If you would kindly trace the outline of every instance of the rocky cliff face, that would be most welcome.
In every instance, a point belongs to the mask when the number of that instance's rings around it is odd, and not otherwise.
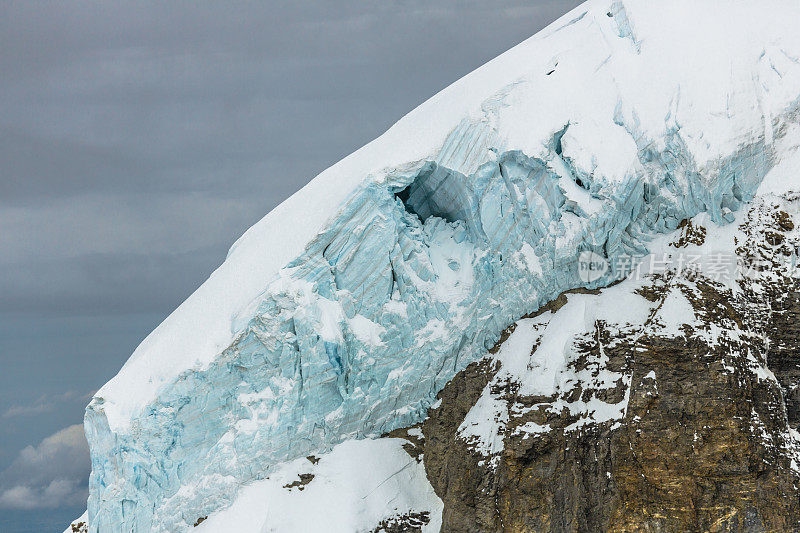
[[[680,235],[666,250],[671,262],[663,271],[627,281],[596,295],[565,295],[540,316],[522,320],[494,354],[460,372],[440,394],[441,403],[424,423],[426,471],[435,490],[445,503],[442,531],[800,531],[800,495],[798,473],[798,382],[800,338],[797,334],[800,294],[794,268],[797,250],[798,195],[759,197],[724,244],[717,243],[716,273],[709,265],[705,228],[695,223],[684,224]],[[543,360],[564,360],[554,374],[556,387],[538,394],[529,382],[549,370]],[[572,306],[582,308],[570,318],[585,322],[567,335],[560,335],[558,317]],[[682,260],[695,255],[705,258],[706,267],[688,271],[675,266]],[[621,309],[641,307],[620,321]]]

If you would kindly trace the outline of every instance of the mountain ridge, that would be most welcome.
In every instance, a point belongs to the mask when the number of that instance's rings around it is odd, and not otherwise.
[[[507,326],[571,288],[597,288],[630,273],[617,260],[647,255],[656,235],[675,231],[683,221],[706,212],[713,224],[732,223],[765,177],[797,144],[797,111],[800,100],[800,43],[791,21],[798,6],[774,1],[770,7],[733,4],[723,20],[713,2],[668,2],[656,8],[644,1],[589,1],[528,40],[457,82],[406,116],[386,134],[329,169],[253,227],[232,248],[224,265],[139,346],[118,375],[98,391],[87,409],[86,430],[93,460],[88,518],[91,531],[180,530],[232,503],[241,486],[268,476],[275,465],[358,438],[372,437],[421,421],[445,384],[494,344]],[[596,252],[612,266],[604,276],[586,283],[576,270],[578,252]]]

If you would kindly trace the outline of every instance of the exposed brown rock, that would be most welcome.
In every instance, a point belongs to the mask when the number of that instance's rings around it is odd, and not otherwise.
[[[470,531],[490,530],[494,524],[494,503],[491,497],[494,490],[494,473],[478,464],[485,458],[473,453],[456,441],[455,434],[459,425],[474,404],[493,375],[495,367],[488,359],[471,364],[461,372],[440,392],[441,407],[429,410],[429,418],[423,423],[423,432],[425,439],[425,466],[428,477],[437,493],[446,502],[443,514],[443,530],[449,528],[455,531]]]
[[[406,453],[418,462],[422,462],[424,447],[424,437],[419,434],[422,424],[419,423],[412,426],[403,428],[399,428],[385,434],[381,437],[396,438],[400,438],[406,441],[402,446]]]
[[[797,444],[790,432],[800,421],[800,283],[777,264],[796,252],[800,239],[793,233],[798,221],[796,199],[768,204],[755,204],[741,230],[745,239],[737,250],[746,265],[756,265],[743,276],[739,294],[705,277],[656,276],[637,293],[658,308],[670,291],[681,291],[693,308],[697,319],[682,326],[680,336],[666,336],[652,317],[642,326],[626,328],[597,321],[595,331],[574,340],[578,356],[570,363],[575,371],[610,371],[624,376],[611,386],[596,390],[586,383],[578,383],[554,397],[521,397],[515,384],[492,381],[498,366],[490,358],[469,366],[440,392],[441,403],[424,423],[426,473],[444,503],[443,532],[743,531],[800,531],[800,480],[796,466]],[[508,407],[508,424],[500,428],[505,449],[491,461],[457,435],[458,427],[488,384]],[[562,405],[594,397],[613,405],[628,398],[623,418],[584,425]],[[686,222],[677,246],[704,243],[706,233]],[[550,428],[537,434],[518,430],[527,422]],[[548,308],[555,311],[567,301],[564,295]]]
[[[430,522],[430,512],[422,512],[418,513],[409,513],[383,520],[371,533],[418,533],[422,531],[422,527],[426,525]]]
[[[672,245],[678,248],[686,247],[691,244],[698,245],[702,245],[705,241],[707,231],[705,227],[699,225],[693,224],[691,220],[685,219],[678,226],[680,233],[679,237]]]
[[[309,473],[298,474],[299,479],[292,482],[282,487],[290,490],[297,487],[300,491],[304,490],[305,486],[313,480],[315,476]]]

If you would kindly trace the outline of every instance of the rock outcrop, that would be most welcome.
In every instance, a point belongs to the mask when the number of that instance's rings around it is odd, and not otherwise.
[[[598,295],[575,295],[554,315],[527,319],[516,325],[536,334],[513,332],[496,353],[460,372],[440,394],[441,403],[424,423],[426,472],[445,505],[442,531],[553,531],[800,531],[800,485],[797,393],[800,352],[797,319],[800,303],[796,271],[799,203],[797,194],[758,197],[726,243],[717,243],[718,262],[726,263],[727,269],[677,270],[674,263],[688,250],[708,254],[705,228],[695,223],[683,223],[681,235],[668,249],[672,261],[666,271],[627,281]],[[595,309],[584,325],[567,335],[547,329],[569,305]],[[541,374],[544,359],[564,359],[555,373],[555,388],[537,396],[526,380]],[[620,321],[619,306],[643,307]],[[470,429],[470,423],[488,419],[489,428]],[[561,334],[567,345],[555,343],[549,338]]]

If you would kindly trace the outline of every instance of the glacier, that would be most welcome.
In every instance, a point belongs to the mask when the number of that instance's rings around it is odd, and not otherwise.
[[[509,325],[570,288],[604,286],[628,274],[629,258],[644,256],[653,238],[703,211],[717,224],[728,223],[782,157],[781,141],[800,120],[800,32],[795,31],[800,9],[795,3],[775,1],[753,7],[736,2],[722,19],[714,2],[592,1],[573,10],[544,30],[444,90],[398,122],[387,133],[329,169],[250,229],[231,249],[223,266],[139,346],[118,375],[96,393],[86,411],[85,427],[92,458],[88,519],[91,532],[180,531],[233,501],[240,487],[268,476],[275,465],[354,439],[375,437],[422,420],[442,386],[469,363],[483,356]],[[592,250],[611,265],[603,277],[586,284],[577,273],[577,257]]]

